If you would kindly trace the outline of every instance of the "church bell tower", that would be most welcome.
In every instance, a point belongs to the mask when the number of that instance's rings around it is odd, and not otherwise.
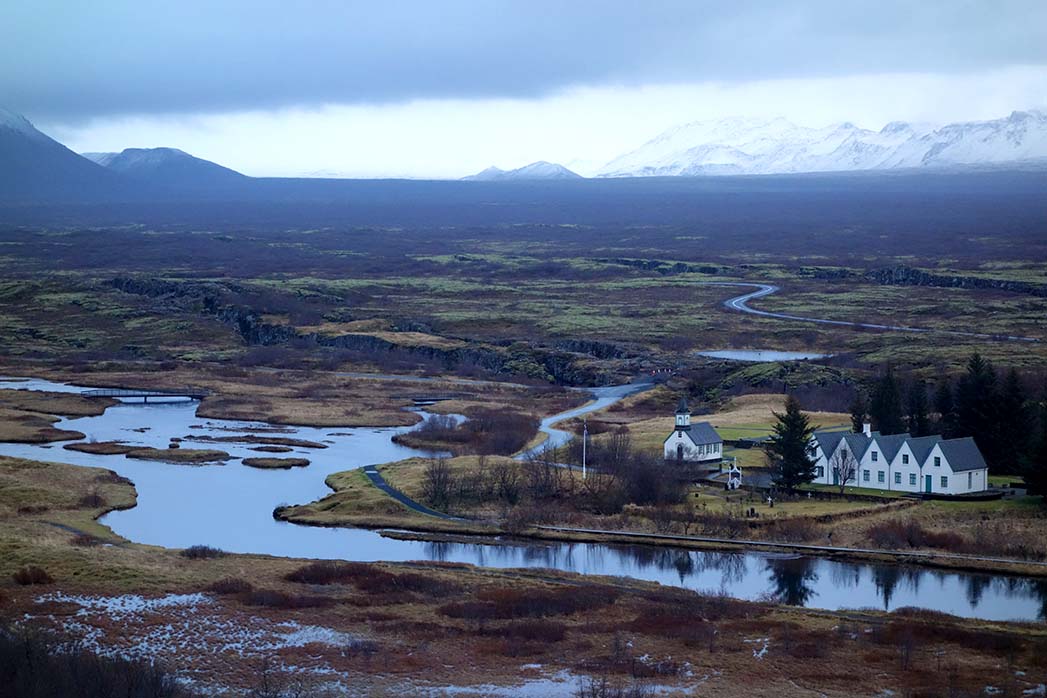
[[[691,414],[687,402],[686,397],[681,399],[675,414],[676,431],[690,431],[690,420]]]

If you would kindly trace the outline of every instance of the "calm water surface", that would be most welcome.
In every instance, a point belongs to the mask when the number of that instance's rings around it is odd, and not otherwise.
[[[369,530],[305,527],[274,520],[270,512],[280,504],[310,502],[330,492],[323,482],[330,473],[421,455],[420,451],[393,444],[390,438],[408,428],[341,428],[277,427],[282,435],[325,443],[325,449],[297,448],[285,455],[310,458],[310,467],[276,471],[258,470],[230,460],[226,465],[188,466],[79,453],[53,445],[0,444],[0,454],[109,468],[134,481],[139,495],[137,508],[107,515],[102,521],[120,535],[136,542],[178,548],[202,543],[235,552],[363,561],[439,560],[493,567],[543,567],[588,574],[625,576],[703,591],[720,591],[744,599],[776,598],[784,603],[830,609],[868,607],[887,609],[914,606],[965,616],[992,619],[1036,620],[1047,617],[1047,580],[986,574],[957,573],[910,566],[848,563],[807,556],[693,551],[663,547],[497,540],[480,543],[438,543],[389,539]],[[274,427],[261,423],[197,418],[195,402],[171,401],[157,404],[126,403],[110,408],[101,416],[62,420],[57,426],[84,432],[90,440],[113,440],[164,448],[172,437],[237,435]],[[568,418],[606,405],[636,389],[635,385],[599,389],[593,403],[565,414]],[[80,391],[79,387],[33,380],[0,383],[0,387],[45,390]],[[221,448],[237,458],[264,455],[240,444],[199,444],[199,448]],[[542,421],[554,445],[567,435],[551,426],[559,417]]]
[[[826,358],[833,354],[806,352],[797,352],[770,350],[717,350],[709,351],[695,352],[700,356],[747,362],[764,362],[806,360]]]

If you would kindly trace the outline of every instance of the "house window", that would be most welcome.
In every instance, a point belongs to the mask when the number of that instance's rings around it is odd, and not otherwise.
[[[894,475],[894,483],[897,484],[901,484],[901,473],[899,472],[895,472]]]
[[[914,473],[910,473],[909,476],[909,482],[910,486],[915,486],[917,483],[917,475]]]
[[[885,481],[885,475],[884,471],[878,471],[878,477],[877,479],[878,483],[884,483]]]
[[[902,457],[902,463],[907,465],[908,463],[909,465],[909,455],[907,454],[903,454]]]
[[[947,489],[948,487],[948,477],[946,476],[941,476],[940,480],[940,484],[943,489]]]
[[[972,489],[972,473],[968,472],[968,483],[967,485],[968,489]]]
[[[863,473],[863,481],[868,482],[870,479],[870,471],[868,470],[864,470]]]
[[[825,470],[823,466],[818,466],[817,469],[817,477],[822,478],[825,474]]]
[[[878,452],[872,450],[871,455],[871,459],[874,463],[878,461]]]
[[[941,458],[935,455],[934,460],[934,464],[936,467],[940,467],[941,463]]]

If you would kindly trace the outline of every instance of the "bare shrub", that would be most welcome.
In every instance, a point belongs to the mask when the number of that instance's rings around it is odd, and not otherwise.
[[[48,584],[54,581],[53,577],[42,568],[34,565],[26,565],[15,572],[12,576],[13,581],[17,584],[23,586]]]
[[[573,588],[531,592],[508,588],[501,588],[482,590],[477,595],[478,601],[453,602],[440,607],[440,613],[449,617],[477,620],[486,620],[570,615],[582,610],[592,609],[612,604],[616,601],[618,593],[609,589]]]
[[[450,467],[446,460],[441,458],[428,461],[423,476],[422,489],[423,499],[435,509],[445,511],[450,508],[452,495],[455,491],[455,479]]]
[[[653,689],[644,683],[634,681],[626,683],[613,683],[604,675],[603,677],[591,677],[583,679],[574,694],[574,698],[651,698],[655,695]]]
[[[210,585],[206,590],[221,595],[240,594],[249,592],[254,590],[253,585],[246,581],[238,578],[225,578]]]
[[[196,695],[185,688],[157,662],[127,660],[115,657],[104,657],[89,652],[74,644],[64,643],[43,634],[23,629],[0,629],[0,695],[22,698],[41,698],[55,696],[119,696],[123,698],[191,698]]]
[[[80,547],[96,547],[101,545],[105,542],[98,537],[88,534],[79,534],[70,541],[72,545]]]
[[[279,591],[262,589],[249,591],[239,596],[240,601],[246,605],[271,608],[290,609],[329,607],[335,604],[334,599],[328,597],[320,596],[294,595]]]
[[[811,519],[804,517],[795,517],[774,521],[766,530],[769,539],[774,540],[792,542],[803,542],[812,540],[819,537],[819,528]]]
[[[180,555],[185,558],[194,560],[199,559],[212,559],[224,557],[227,553],[219,549],[204,545],[195,545],[181,551]]]

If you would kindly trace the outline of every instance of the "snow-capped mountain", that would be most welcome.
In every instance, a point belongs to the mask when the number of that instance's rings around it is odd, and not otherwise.
[[[50,197],[57,193],[67,200],[79,200],[114,191],[119,187],[118,177],[75,153],[36,129],[25,117],[0,107],[0,200],[13,201],[31,201]]]
[[[955,123],[937,129],[927,125],[893,121],[877,132],[846,123],[820,128],[800,127],[782,118],[770,119],[737,118],[691,123],[672,128],[635,150],[613,160],[599,170],[598,177],[729,175],[874,170],[901,168],[999,164],[1047,158],[1047,114],[1033,111],[1012,113],[1009,117],[990,121]]]
[[[215,163],[195,157],[178,149],[163,147],[145,149],[139,148],[128,148],[119,153],[83,153],[83,156],[108,169],[136,179],[170,185],[199,187],[220,182],[243,180],[244,175]]]
[[[476,174],[461,178],[468,181],[537,180],[580,179],[580,175],[558,164],[544,161],[538,161],[517,169],[505,170],[492,166]]]

